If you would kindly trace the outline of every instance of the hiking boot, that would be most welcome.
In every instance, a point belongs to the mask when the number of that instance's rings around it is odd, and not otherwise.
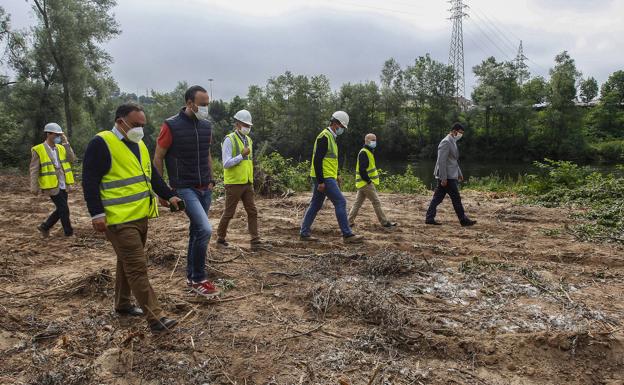
[[[229,248],[229,244],[226,240],[222,239],[218,239],[216,243],[218,249],[225,249]]]
[[[115,309],[115,312],[121,315],[125,315],[137,317],[145,315],[144,314],[143,310],[139,307],[135,305],[131,305],[131,306],[125,308],[119,309]]]
[[[196,293],[204,297],[209,299],[214,298],[220,295],[220,290],[216,287],[215,287],[213,283],[207,280],[197,283],[193,283],[191,290]]]
[[[443,224],[434,220],[427,220],[426,219],[425,224],[430,225],[439,226]]]
[[[317,238],[313,237],[309,235],[300,235],[299,241],[312,242],[317,242],[320,240]]]
[[[153,334],[157,334],[166,333],[170,331],[171,329],[177,325],[178,321],[174,319],[169,319],[165,317],[161,317],[159,320],[150,324],[150,329]]]
[[[258,238],[249,242],[252,250],[267,249],[272,249],[273,245],[263,240]]]
[[[349,236],[343,238],[344,243],[349,243],[354,244],[363,243],[365,237],[358,235],[353,234]]]
[[[389,222],[391,221],[387,222],[383,225],[383,227],[387,228],[394,227],[395,227],[399,224],[396,222]]]
[[[477,222],[477,221],[469,219],[470,218],[466,218],[460,222],[461,226],[463,227],[467,227],[475,225]]]
[[[49,229],[47,229],[45,228],[43,223],[36,228],[38,229],[41,234],[43,238],[45,238],[49,237]]]

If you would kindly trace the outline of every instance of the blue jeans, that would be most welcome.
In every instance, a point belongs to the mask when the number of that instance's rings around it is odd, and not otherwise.
[[[325,189],[324,193],[319,192],[317,188],[319,186],[315,178],[312,186],[313,192],[310,204],[304,216],[300,231],[301,236],[309,236],[311,232],[311,226],[315,219],[317,214],[322,207],[326,197],[333,203],[337,220],[344,238],[353,235],[349,226],[346,208],[346,200],[341,192],[336,179],[330,178],[324,179]]]
[[[181,188],[176,191],[180,198],[184,200],[186,207],[185,211],[190,220],[188,252],[187,257],[187,278],[195,282],[199,282],[207,278],[205,267],[208,247],[212,232],[211,224],[208,217],[208,213],[211,203],[212,191],[192,188]]]

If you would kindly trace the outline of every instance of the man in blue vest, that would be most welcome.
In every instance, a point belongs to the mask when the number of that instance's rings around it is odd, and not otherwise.
[[[185,105],[178,114],[166,119],[161,128],[154,157],[154,165],[161,174],[165,163],[170,185],[184,201],[186,206],[185,211],[190,220],[189,239],[187,259],[187,287],[198,294],[208,298],[219,296],[219,290],[207,278],[205,265],[212,229],[208,216],[214,184],[212,176],[212,162],[210,151],[212,136],[212,126],[208,119],[209,95],[203,87],[195,85],[189,88],[185,93]]]

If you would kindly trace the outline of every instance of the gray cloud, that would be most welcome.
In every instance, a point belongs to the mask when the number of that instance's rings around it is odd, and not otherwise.
[[[447,62],[451,23],[440,16],[439,4],[426,5],[440,22],[433,23],[426,9],[416,12],[412,9],[404,15],[363,6],[350,9],[320,5],[293,7],[289,11],[269,16],[238,12],[243,6],[226,10],[204,0],[188,0],[172,2],[153,0],[121,1],[115,11],[123,33],[105,46],[114,58],[112,73],[124,91],[144,93],[146,89],[169,91],[180,81],[208,86],[208,78],[214,78],[214,97],[226,99],[245,94],[249,85],[254,84],[263,86],[268,78],[289,70],[294,73],[307,75],[326,74],[335,88],[346,82],[377,81],[383,62],[393,56],[403,65],[411,64],[416,57],[429,53],[437,60]],[[474,84],[471,68],[491,54],[501,61],[515,57],[518,41],[522,39],[532,72],[546,76],[556,54],[565,49],[576,59],[579,69],[603,82],[612,72],[621,68],[622,34],[613,30],[613,25],[622,25],[617,3],[610,1],[589,1],[593,7],[589,12],[582,1],[549,0],[545,2],[511,3],[506,6],[492,0],[471,0],[470,18],[464,22],[465,38],[466,88],[468,96]],[[13,15],[15,25],[24,27],[34,22],[23,0],[10,0],[4,5]],[[592,13],[591,21],[583,22],[585,13]],[[556,7],[566,12],[566,17],[559,17]],[[400,5],[388,3],[387,7],[398,10]]]

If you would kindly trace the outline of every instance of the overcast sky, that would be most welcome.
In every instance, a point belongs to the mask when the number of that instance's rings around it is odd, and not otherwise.
[[[447,1],[441,0],[315,0],[119,0],[114,11],[122,29],[122,34],[105,45],[113,57],[112,74],[123,91],[145,94],[146,90],[171,91],[180,80],[209,87],[208,79],[213,78],[213,98],[229,99],[235,95],[245,95],[250,84],[264,85],[267,79],[289,70],[296,74],[327,74],[334,89],[346,82],[378,81],[381,68],[386,59],[393,57],[404,66],[412,63],[416,57],[430,53],[434,59],[447,63],[451,30]],[[468,97],[475,82],[471,68],[489,55],[503,61],[514,58],[521,38],[531,72],[546,76],[556,54],[567,49],[585,76],[594,76],[602,84],[613,71],[624,69],[624,0],[467,0],[469,17],[464,20],[466,91]],[[35,22],[29,3],[23,0],[4,0],[2,5],[12,16],[14,27],[25,28]]]

